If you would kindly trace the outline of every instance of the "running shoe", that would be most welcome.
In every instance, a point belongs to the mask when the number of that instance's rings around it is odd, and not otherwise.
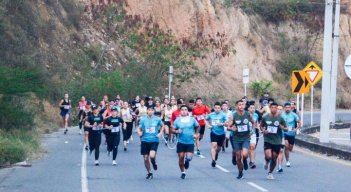
[[[216,166],[216,163],[213,159],[211,165],[213,168]]]
[[[241,171],[239,171],[239,173],[237,177],[237,179],[242,179],[243,177],[243,172]]]
[[[244,170],[247,170],[248,168],[248,166],[247,159],[243,159]]]
[[[85,150],[88,150],[88,145],[86,145],[85,148]]]
[[[109,151],[107,151],[107,156],[110,157],[111,152]]]
[[[146,179],[153,179],[153,174],[152,173],[148,173],[146,177]]]
[[[291,165],[289,161],[287,161],[286,164],[287,167],[290,167]]]
[[[255,169],[256,167],[255,163],[254,162],[250,162],[249,165],[251,169]]]
[[[115,160],[113,160],[112,163],[113,166],[116,166],[117,164]]]
[[[64,134],[67,134],[68,130],[67,127],[64,132]]]
[[[99,161],[97,160],[95,160],[95,164],[94,162],[95,166],[99,166]]]
[[[186,175],[185,173],[182,173],[180,178],[183,179],[185,179]]]
[[[280,167],[281,168],[278,168],[277,172],[280,173],[284,172],[282,171],[284,170]]]
[[[124,147],[124,151],[127,151],[127,149],[128,148]]]
[[[82,130],[80,130],[79,133],[80,136],[82,134]]]
[[[267,178],[269,180],[274,180],[274,177],[272,173],[268,173]]]
[[[184,165],[185,169],[188,169],[190,164],[189,161],[185,160],[185,164]]]
[[[201,154],[200,150],[198,148],[196,154],[199,155]]]
[[[264,167],[265,171],[266,170],[268,169],[269,161],[266,161]]]

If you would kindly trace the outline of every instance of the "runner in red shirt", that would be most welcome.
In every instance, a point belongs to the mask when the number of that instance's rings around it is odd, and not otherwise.
[[[177,110],[175,110],[172,114],[171,121],[171,125],[173,128],[173,124],[177,117],[179,117],[181,113],[180,112],[180,108],[183,104],[181,100],[179,98],[177,101]]]
[[[209,108],[205,105],[202,104],[202,98],[196,98],[196,104],[193,109],[192,112],[192,114],[194,117],[198,122],[200,126],[200,135],[196,140],[197,155],[200,155],[200,142],[203,137],[205,130],[205,125],[206,125],[205,121],[206,115],[210,113],[211,112]]]

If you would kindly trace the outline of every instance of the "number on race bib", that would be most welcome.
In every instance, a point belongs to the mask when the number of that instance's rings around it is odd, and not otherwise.
[[[204,116],[202,115],[198,116],[197,115],[197,120],[200,121],[200,120],[204,120]]]
[[[269,133],[273,133],[276,134],[278,129],[278,127],[272,126],[267,126],[267,130]]]
[[[80,106],[80,108],[79,106],[80,110],[85,110],[85,106]]]
[[[180,120],[182,123],[186,123],[190,122],[190,118],[188,117],[181,117]]]
[[[219,126],[220,122],[220,120],[219,119],[215,119],[213,120],[212,121],[212,126]]]
[[[70,109],[70,106],[69,105],[65,105],[64,108],[65,109]]]
[[[155,127],[149,127],[151,128],[147,128],[146,127],[145,132],[149,134],[153,134],[157,132],[156,131]]]
[[[100,130],[99,126],[95,126],[91,129],[95,131],[96,131]]]
[[[113,127],[111,130],[112,133],[115,133],[120,131],[120,127],[119,126],[117,127]]]
[[[247,132],[248,130],[248,126],[246,125],[239,125],[237,126],[238,132]]]

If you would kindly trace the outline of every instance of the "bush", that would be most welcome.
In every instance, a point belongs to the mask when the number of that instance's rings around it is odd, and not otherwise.
[[[11,164],[25,160],[26,158],[39,151],[39,140],[37,136],[31,131],[13,131],[7,132],[0,130],[0,167],[2,166]]]
[[[285,53],[287,54],[283,54],[280,60],[278,60],[278,63],[276,67],[277,71],[282,74],[285,80],[289,80],[291,76],[292,71],[297,70],[301,70],[307,65],[307,61],[305,60],[306,56],[298,53],[293,54],[289,53]]]
[[[257,80],[250,83],[249,87],[253,93],[254,97],[256,98],[263,95],[265,93],[271,93],[273,91],[272,82],[270,81],[263,80],[261,81]]]

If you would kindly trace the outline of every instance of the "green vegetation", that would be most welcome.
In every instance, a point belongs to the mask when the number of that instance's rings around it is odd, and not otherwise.
[[[0,129],[0,167],[8,165],[25,160],[29,157],[38,152],[40,148],[39,147],[39,140],[37,134],[31,131],[18,130],[6,131]]]
[[[261,96],[265,93],[271,93],[273,90],[272,82],[271,81],[263,80],[261,81],[257,80],[255,81],[254,81],[249,84],[249,88],[250,88],[255,98],[257,98]]]

